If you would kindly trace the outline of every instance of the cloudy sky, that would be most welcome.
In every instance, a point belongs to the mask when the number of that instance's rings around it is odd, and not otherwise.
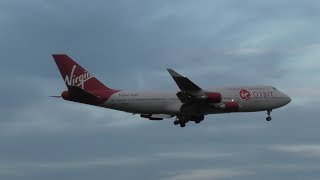
[[[315,180],[320,178],[320,122],[318,118],[320,90],[320,21],[320,2],[316,0],[251,1],[247,0],[163,0],[159,1],[143,0],[76,1],[68,0],[0,0],[0,79],[1,85],[0,118],[0,179],[64,180],[107,179],[123,180],[142,179],[169,180],[209,180],[232,179],[245,180],[252,179],[267,180],[272,179]],[[49,99],[49,95],[59,95],[65,86],[51,56],[54,53],[67,53],[103,82],[114,89],[147,90],[161,89],[177,91],[177,86],[165,70],[171,68],[189,77],[202,87],[213,87],[221,85],[274,85],[291,96],[293,100],[288,106],[274,111],[272,122],[265,122],[265,112],[207,116],[205,121],[198,125],[190,123],[183,129],[173,125],[171,120],[156,122],[149,121],[130,114],[68,102],[58,99]]]

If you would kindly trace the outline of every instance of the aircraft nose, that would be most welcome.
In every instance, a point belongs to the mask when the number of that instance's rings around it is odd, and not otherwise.
[[[289,104],[291,102],[291,98],[287,95],[286,96],[286,104]]]
[[[291,101],[291,99],[288,95],[288,103],[292,102]]]

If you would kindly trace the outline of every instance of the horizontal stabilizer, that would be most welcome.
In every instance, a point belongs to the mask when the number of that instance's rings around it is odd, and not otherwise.
[[[57,95],[55,96],[50,96],[48,97],[57,98],[62,98],[62,96]]]
[[[91,93],[85,90],[80,87],[76,86],[67,86],[68,88],[68,92],[71,99],[69,99],[73,101],[80,102],[90,104],[98,104],[103,102],[103,100],[102,98]]]

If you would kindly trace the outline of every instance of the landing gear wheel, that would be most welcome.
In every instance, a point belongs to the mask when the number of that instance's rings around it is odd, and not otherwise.
[[[174,125],[177,125],[181,123],[177,120],[175,120],[174,123]]]
[[[202,121],[200,121],[196,120],[195,123],[198,124]]]
[[[187,125],[183,122],[181,122],[180,125],[181,128],[185,127]]]
[[[271,111],[273,110],[267,110],[267,115],[269,116],[265,119],[268,121],[271,121],[272,120],[271,115]]]

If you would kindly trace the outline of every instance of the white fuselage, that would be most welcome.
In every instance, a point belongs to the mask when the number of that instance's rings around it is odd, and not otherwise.
[[[102,107],[138,114],[165,114],[176,115],[180,113],[180,109],[183,104],[178,98],[176,94],[178,92],[159,92],[147,91],[143,92],[137,91],[119,91],[111,96],[106,102],[100,105]],[[225,87],[210,89],[206,91],[213,92],[219,92],[222,96],[222,102],[239,102],[240,107],[238,112],[250,112],[270,110],[278,108],[288,104],[291,100],[288,96],[271,86],[241,86],[237,87]],[[197,109],[201,111],[200,113],[205,115],[210,114],[224,113],[226,111],[216,108],[217,104],[198,104]],[[243,94],[242,90],[246,90],[247,94]]]
[[[221,113],[244,112],[267,111],[267,122],[272,119],[270,114],[272,110],[286,105],[291,101],[290,97],[271,86],[243,86],[221,87],[210,89],[203,89],[186,77],[181,75],[172,69],[167,69],[168,72],[178,86],[180,90],[175,92],[137,91],[121,91],[110,88],[102,83],[90,73],[72,59],[67,54],[53,54],[53,57],[68,89],[62,92],[60,97],[66,100],[81,103],[103,107],[135,114],[140,114],[140,117],[152,120],[161,120],[168,118],[176,117],[174,124],[184,128],[189,121],[193,121],[197,124],[204,120],[205,115]]]

